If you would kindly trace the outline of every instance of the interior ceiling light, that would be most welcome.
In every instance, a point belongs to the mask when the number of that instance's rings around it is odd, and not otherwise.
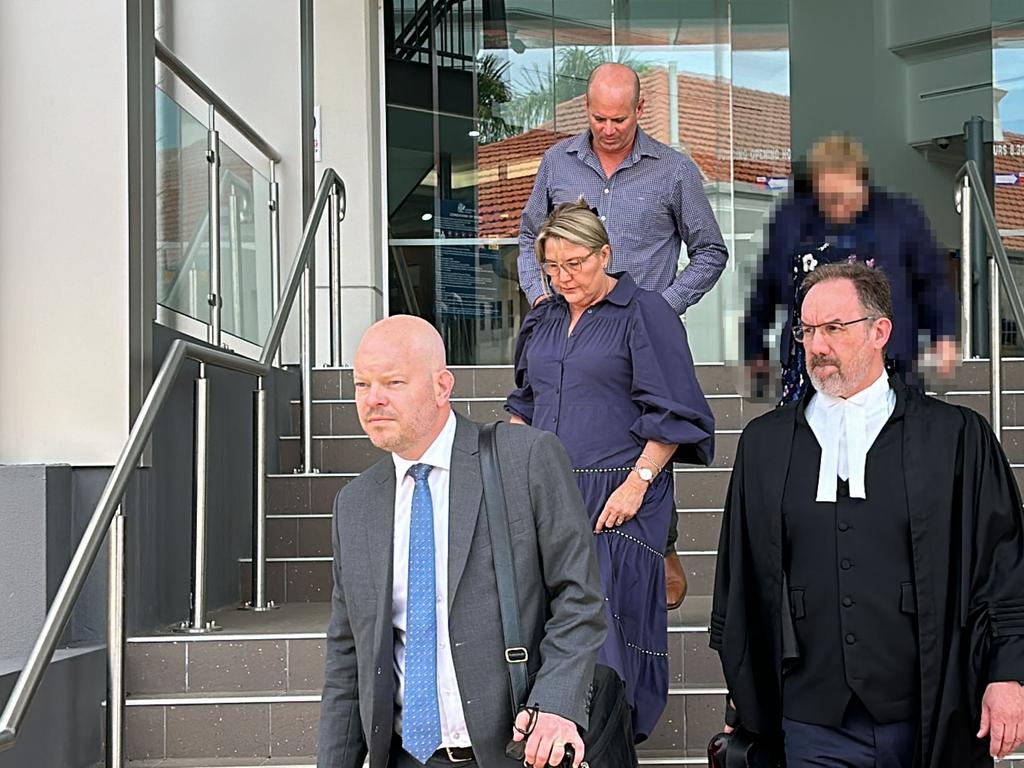
[[[469,131],[468,134],[469,137],[476,138],[480,136],[480,131],[474,129]]]
[[[421,219],[424,221],[429,221],[433,218],[433,214],[428,212],[423,214],[422,213]]]

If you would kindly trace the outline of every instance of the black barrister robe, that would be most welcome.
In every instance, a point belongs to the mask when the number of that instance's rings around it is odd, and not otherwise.
[[[969,768],[992,765],[987,740],[976,740],[982,696],[988,681],[1024,680],[1024,522],[1020,496],[1009,465],[991,429],[977,413],[913,392],[893,376],[890,381],[897,394],[897,409],[905,408],[903,459],[908,500],[920,652],[920,723],[917,765],[921,768]],[[799,663],[783,585],[782,499],[788,471],[817,472],[819,468],[789,464],[797,410],[806,406],[809,396],[752,421],[741,436],[723,517],[711,625],[711,646],[720,653],[727,685],[743,726],[771,740],[780,738],[783,663]]]

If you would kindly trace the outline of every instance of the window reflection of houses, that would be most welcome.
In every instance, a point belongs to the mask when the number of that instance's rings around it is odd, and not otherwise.
[[[995,179],[994,204],[997,225],[1012,266],[1018,285],[1024,285],[1024,134],[1003,132],[1002,140],[993,145]],[[1003,343],[1020,348],[1022,341],[1004,292],[1002,296]]]

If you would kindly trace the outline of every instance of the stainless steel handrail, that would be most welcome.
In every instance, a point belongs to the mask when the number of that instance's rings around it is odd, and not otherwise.
[[[281,161],[282,155],[266,140],[222,98],[160,41],[155,39],[155,56],[192,90],[211,106],[215,107],[216,111],[220,115],[271,161],[276,163]]]
[[[268,365],[223,350],[206,347],[196,343],[176,339],[156,377],[115,465],[53,601],[25,666],[19,675],[6,706],[0,717],[0,751],[12,746],[27,708],[55,651],[59,639],[70,618],[74,604],[79,596],[131,476],[152,433],[158,414],[170,395],[172,386],[186,359],[256,376],[264,376],[268,371]]]
[[[969,356],[972,334],[970,306],[973,281],[970,246],[973,223],[973,212],[977,210],[993,254],[991,268],[989,317],[991,326],[990,350],[991,404],[991,427],[1000,437],[1001,415],[1000,282],[1004,286],[1010,307],[1018,328],[1024,329],[1024,301],[1012,274],[1010,262],[998,230],[994,212],[978,167],[974,161],[967,160],[956,175],[957,192],[956,205],[963,218],[961,262],[961,283],[962,289],[964,354]]]
[[[57,645],[108,530],[113,532],[111,574],[123,574],[123,526],[111,526],[128,482],[152,433],[157,418],[186,359],[199,362],[201,370],[210,365],[258,377],[260,391],[279,349],[285,326],[303,278],[312,269],[315,235],[330,197],[335,196],[336,203],[331,206],[339,220],[345,217],[345,188],[343,179],[330,167],[324,173],[281,299],[259,360],[252,360],[229,351],[180,340],[173,342],[134,423],[51,605],[25,666],[21,671],[0,717],[0,752],[12,747],[29,705],[56,650]],[[120,756],[123,719],[119,710],[124,703],[118,692],[123,692],[123,582],[112,576],[108,596],[111,690],[118,700],[108,702],[108,716],[118,729],[107,746]],[[308,327],[306,335],[309,345],[303,352],[304,417],[307,471],[312,469],[310,462],[311,450],[311,385],[314,332]],[[258,494],[254,525],[261,530],[265,527],[265,498]],[[256,440],[257,453],[265,448],[265,441]],[[265,412],[257,415],[257,423],[266,424]],[[256,465],[261,468],[265,456],[256,455]],[[340,318],[332,318],[332,324],[340,322]],[[261,398],[265,408],[266,396]]]
[[[333,168],[326,168],[323,173],[310,213],[305,223],[296,256],[292,263],[285,281],[280,304],[271,324],[260,360],[263,363],[269,363],[279,347],[287,322],[290,309],[302,282],[302,273],[314,251],[316,233],[333,189],[337,188],[341,198],[339,216],[344,219],[346,207],[346,193],[344,181]]]

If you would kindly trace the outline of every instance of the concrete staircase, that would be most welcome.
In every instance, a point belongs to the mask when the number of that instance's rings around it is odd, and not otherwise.
[[[382,456],[360,432],[350,370],[321,368],[314,373],[314,454],[318,475],[295,474],[300,446],[298,437],[281,437],[281,473],[269,476],[268,596],[283,606],[278,610],[257,615],[228,608],[214,614],[224,631],[211,636],[185,637],[157,633],[130,639],[128,651],[128,754],[134,766],[205,768],[217,766],[302,766],[315,764],[320,689],[323,677],[324,630],[328,621],[331,586],[330,515],[336,490]],[[772,407],[737,396],[735,371],[720,365],[699,366],[699,377],[717,419],[717,451],[713,468],[676,468],[676,503],[680,511],[678,548],[689,577],[689,594],[683,606],[669,614],[670,692],[668,706],[656,731],[640,750],[642,764],[678,768],[685,765],[706,765],[706,742],[722,727],[724,687],[717,656],[708,648],[708,625],[721,511],[740,430],[750,419]],[[502,403],[511,386],[511,367],[456,367],[455,409],[482,423],[504,417]],[[1009,361],[1004,369],[1004,445],[1020,481],[1024,478],[1024,361]],[[966,364],[944,398],[988,413],[987,370],[983,363]],[[240,595],[248,597],[251,563],[239,563]],[[1010,768],[1024,768],[1024,756],[1017,756]]]

